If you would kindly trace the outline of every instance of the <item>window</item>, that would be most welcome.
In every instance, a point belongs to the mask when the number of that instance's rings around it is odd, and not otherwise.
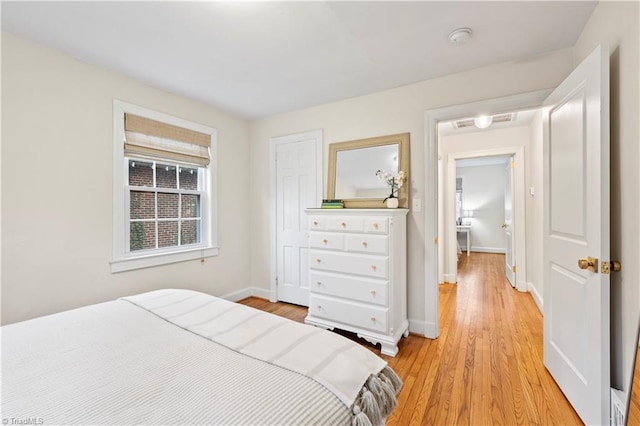
[[[116,272],[217,255],[216,239],[215,200],[215,186],[212,178],[215,164],[216,133],[214,129],[120,102],[114,101],[114,251],[111,266],[112,272]]]
[[[200,204],[206,195],[203,190],[204,168],[182,165],[174,163],[151,161],[133,158],[128,158],[128,184],[126,189],[130,201],[124,205],[129,207],[129,252],[186,246],[201,243],[201,228],[202,220]]]

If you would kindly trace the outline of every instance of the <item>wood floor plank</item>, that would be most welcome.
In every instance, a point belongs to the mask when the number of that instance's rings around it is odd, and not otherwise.
[[[483,425],[490,424],[581,425],[581,421],[543,365],[542,342],[542,316],[529,293],[521,293],[511,287],[504,275],[504,255],[472,252],[471,256],[461,256],[457,284],[444,284],[439,286],[439,339],[431,340],[413,334],[401,340],[398,354],[395,358],[382,356],[404,381],[397,408],[387,421],[388,425]],[[272,303],[252,296],[239,302],[250,306],[303,323],[307,308],[283,303]],[[380,349],[350,333],[339,332],[380,356]],[[640,419],[640,404],[629,418]]]

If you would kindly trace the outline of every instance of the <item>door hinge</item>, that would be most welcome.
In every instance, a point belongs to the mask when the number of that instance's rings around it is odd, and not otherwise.
[[[515,265],[513,265],[512,268],[512,272],[515,273],[517,272],[517,269]]]
[[[438,242],[438,237],[435,237],[434,240],[434,244],[436,244],[437,246]]]
[[[276,277],[275,280],[275,285],[278,286],[278,277]]]
[[[514,169],[515,169],[515,162],[513,161],[511,161],[511,168]]]

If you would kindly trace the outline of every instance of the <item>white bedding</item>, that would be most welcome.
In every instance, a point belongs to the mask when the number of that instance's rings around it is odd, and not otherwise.
[[[358,414],[366,386],[357,392],[351,405],[341,383],[321,376],[308,377],[291,369],[265,362],[214,342],[163,319],[133,303],[143,304],[163,295],[150,293],[136,298],[109,302],[2,327],[2,419],[33,419],[44,424],[349,424],[366,424],[367,420]],[[260,324],[270,323],[272,316],[243,306],[239,312],[253,312],[255,318],[267,315]],[[172,320],[196,317],[198,309],[186,315],[181,314]],[[230,339],[238,342],[247,334],[245,329]],[[218,320],[211,323],[220,326],[225,315],[218,312]],[[217,298],[221,306],[240,306]],[[252,338],[245,341],[244,346],[251,347]],[[197,295],[190,300],[206,301]],[[176,293],[189,298],[193,293]],[[346,389],[352,389],[348,379]],[[278,342],[276,348],[284,348]]]

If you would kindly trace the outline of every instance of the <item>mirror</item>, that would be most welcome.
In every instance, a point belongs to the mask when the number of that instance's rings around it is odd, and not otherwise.
[[[383,200],[389,196],[391,192],[390,188],[385,181],[379,179],[376,173],[380,170],[395,174],[402,170],[409,175],[409,133],[400,134],[329,144],[329,170],[327,192],[327,199],[342,199],[346,208],[385,208]],[[408,183],[411,175],[398,191],[399,207],[408,208]]]

